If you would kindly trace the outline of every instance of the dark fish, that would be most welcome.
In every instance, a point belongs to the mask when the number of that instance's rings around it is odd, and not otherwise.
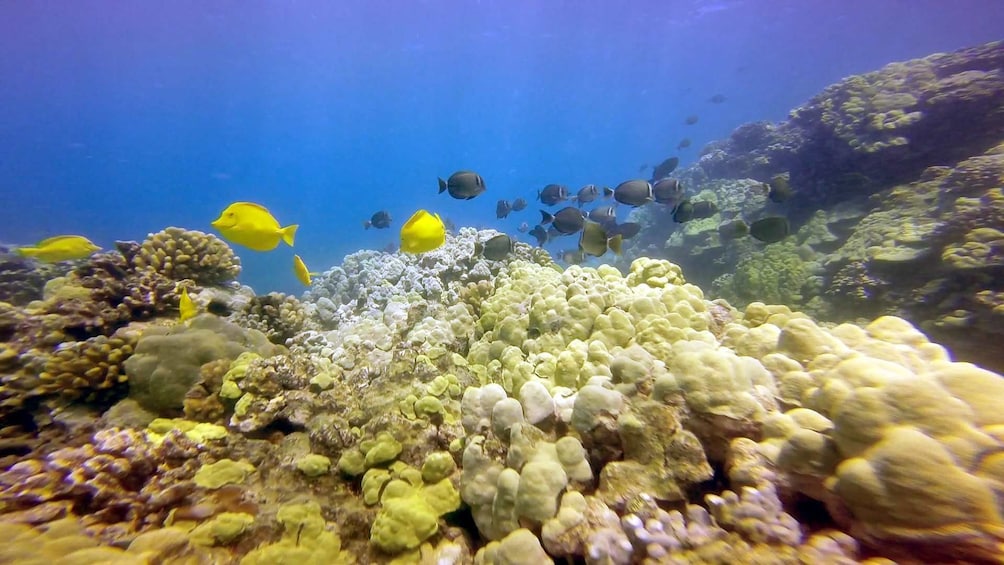
[[[549,239],[548,230],[541,225],[536,225],[528,234],[532,236],[537,240],[538,246],[542,246],[548,242]]]
[[[701,200],[703,201],[696,201],[692,202],[693,208],[693,219],[703,219],[711,217],[718,211],[717,206],[713,201]]]
[[[682,202],[685,197],[685,190],[681,183],[676,179],[670,178],[663,178],[652,185],[652,192],[654,200],[658,203],[675,206]]]
[[[602,206],[594,209],[588,213],[588,218],[595,222],[605,225],[616,221],[616,205],[608,205],[606,206]]]
[[[649,164],[645,163],[641,165],[640,164],[638,171],[639,173],[644,172],[648,167],[649,169]]]
[[[521,211],[527,207],[527,201],[523,198],[518,198],[513,201],[512,206],[512,211],[517,212]]]
[[[691,140],[688,138],[683,138],[679,143],[677,147],[678,150],[687,148],[691,146]]]
[[[496,214],[497,218],[501,219],[506,218],[512,209],[512,205],[508,202],[510,201],[504,199],[497,202],[496,210]]]
[[[384,229],[390,226],[392,219],[389,213],[384,209],[373,214],[370,220],[365,221],[364,224],[365,229],[369,229],[371,227],[378,229]]]
[[[607,231],[609,236],[619,235],[624,239],[630,239],[638,234],[642,227],[640,223],[634,222],[627,222],[620,224],[616,224],[608,227]]]
[[[547,228],[547,233],[549,240],[553,240],[560,237],[567,235],[557,230],[553,225],[553,224]]]
[[[448,180],[438,179],[439,185],[439,194],[447,190],[453,198],[466,200],[474,198],[486,190],[486,186],[482,177],[474,171],[458,171],[451,175]]]
[[[552,224],[557,231],[562,234],[572,234],[577,232],[582,229],[585,221],[585,214],[579,209],[572,207],[565,207],[553,215],[541,209],[542,219],[542,224]]]
[[[601,188],[593,184],[589,184],[580,189],[577,195],[574,199],[578,202],[579,208],[585,203],[592,202],[601,195],[604,198],[610,198],[613,194],[613,190],[608,187],[603,187]]]
[[[767,183],[768,195],[769,200],[776,203],[781,203],[787,201],[793,194],[787,175],[776,175]]]
[[[718,230],[719,236],[722,241],[726,241],[740,238],[749,234],[749,225],[741,219],[733,219],[719,225]]]
[[[685,200],[677,206],[673,213],[673,218],[676,223],[684,223],[696,219],[702,219],[710,217],[717,212],[717,206],[711,201],[697,201]]]
[[[761,219],[754,222],[749,226],[749,231],[750,235],[759,240],[766,243],[772,243],[780,241],[790,234],[790,226],[787,218],[780,216],[774,216]]]
[[[672,216],[675,223],[684,223],[693,219],[693,206],[690,200],[683,200],[673,211],[673,215]]]
[[[604,227],[598,223],[589,221],[585,223],[579,239],[579,249],[586,255],[597,256],[602,256],[608,249],[613,250],[615,254],[619,255],[621,251],[622,236],[616,235],[610,237]]]
[[[550,184],[538,192],[538,198],[544,205],[551,206],[568,199],[568,188],[562,185]]]
[[[530,228],[527,222],[523,222],[518,226],[517,230],[521,233],[526,233],[528,232]]]
[[[668,176],[679,166],[679,158],[674,156],[666,159],[653,169],[652,179],[655,180],[661,179]]]
[[[578,265],[582,263],[585,259],[585,255],[581,249],[575,250],[566,250],[562,252],[561,256],[561,260],[567,264],[572,265]]]
[[[684,122],[687,125],[692,125],[696,124],[699,120],[699,116],[695,115],[688,115]]]
[[[617,186],[614,192],[614,197],[617,202],[631,206],[641,206],[653,200],[651,184],[645,180],[638,179],[624,182]]]
[[[708,100],[713,103],[718,104],[722,103],[726,101],[726,97],[722,94],[718,93],[710,97]],[[745,69],[745,67],[739,67],[736,71],[741,71]]]
[[[395,242],[390,242],[382,248],[382,252],[390,254],[395,253],[398,249],[398,244]]]
[[[515,248],[514,242],[508,235],[500,234],[491,238],[483,243],[479,242],[475,242],[474,255],[481,255],[487,259],[495,261],[501,260],[508,256]]]
[[[575,199],[580,208],[585,203],[593,202],[599,195],[599,188],[593,184],[589,184],[580,188]]]

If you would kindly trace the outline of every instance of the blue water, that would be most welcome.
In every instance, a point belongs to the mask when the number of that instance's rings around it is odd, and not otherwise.
[[[611,185],[640,176],[639,167],[678,153],[684,166],[696,159],[702,146],[750,120],[782,120],[790,110],[840,78],[889,63],[1003,38],[1004,1],[881,0],[613,1],[336,1],[125,2],[76,0],[72,2],[2,2],[0,12],[0,242],[27,243],[60,233],[82,233],[107,247],[116,239],[138,239],[172,224],[211,232],[210,222],[233,200],[252,200],[268,206],[282,224],[300,223],[296,249],[313,270],[323,270],[359,248],[379,248],[397,240],[397,229],[412,212],[423,207],[451,218],[457,224],[514,230],[520,222],[540,219],[532,197],[546,183]],[[245,269],[241,279],[259,291],[300,291],[291,270],[292,250],[285,246],[264,255],[238,247]],[[437,193],[436,178],[464,168],[481,172],[490,190],[473,201],[461,202]],[[530,208],[501,222],[494,218],[497,198],[530,199]],[[390,210],[395,222],[390,230],[363,230],[362,222],[381,207]],[[684,136],[694,141],[690,149],[674,150]],[[728,97],[723,105],[707,102],[717,92]],[[682,124],[690,113],[701,117],[693,127]]]

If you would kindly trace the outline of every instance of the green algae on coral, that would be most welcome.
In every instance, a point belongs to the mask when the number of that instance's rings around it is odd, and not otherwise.
[[[341,541],[337,533],[330,531],[322,515],[320,505],[313,501],[301,504],[288,504],[279,508],[275,519],[284,527],[281,539],[273,543],[262,545],[248,553],[241,561],[241,565],[270,565],[279,564],[320,565],[350,563],[355,561],[351,556],[341,550]]]
[[[223,512],[213,517],[209,520],[196,526],[190,533],[190,537],[193,543],[206,546],[219,545],[227,545],[234,542],[237,538],[244,534],[254,521],[254,516],[245,513]]]
[[[203,443],[214,440],[221,440],[227,436],[227,431],[225,427],[218,425],[181,419],[156,418],[147,425],[146,437],[155,444],[160,444],[168,433],[175,430],[182,432],[187,437],[197,443]]]
[[[222,459],[214,463],[200,467],[193,479],[196,484],[204,488],[217,489],[225,485],[242,483],[250,473],[255,472],[255,466],[245,461],[235,461],[228,459]]]
[[[297,469],[305,475],[309,477],[318,477],[328,473],[330,471],[331,463],[330,459],[323,455],[311,453],[297,460],[296,465]]]

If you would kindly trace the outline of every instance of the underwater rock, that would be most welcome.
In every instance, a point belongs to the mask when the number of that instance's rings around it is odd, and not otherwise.
[[[796,206],[803,209],[826,207],[915,179],[928,166],[950,163],[981,153],[1000,141],[998,134],[1004,127],[1004,107],[998,102],[1004,95],[1004,42],[992,43],[888,65],[878,71],[852,76],[823,90],[805,105],[792,111],[788,121],[777,125],[761,123],[740,126],[729,140],[708,146],[698,164],[712,178],[753,178],[766,182],[774,175],[789,171]]]
[[[768,217],[787,217],[793,232],[781,241],[766,246],[747,237],[723,238],[713,227],[696,221],[677,228],[667,221],[668,212],[653,206],[632,212],[632,218],[645,226],[640,235],[626,245],[626,258],[642,255],[672,257],[698,285],[741,307],[755,300],[782,304],[837,322],[894,314],[906,317],[952,349],[956,356],[1002,371],[1004,358],[996,344],[1004,327],[1004,263],[999,258],[1004,249],[1004,137],[1004,112],[996,101],[1004,97],[1004,43],[995,43],[894,65],[832,85],[782,125],[752,124],[739,128],[729,141],[712,146],[697,165],[676,173],[692,190],[714,195],[721,217],[752,221]],[[782,202],[771,202],[763,183],[786,174],[793,196]],[[906,105],[904,120],[874,125]],[[914,141],[903,145],[885,142],[895,132]],[[983,119],[999,125],[985,129]]]

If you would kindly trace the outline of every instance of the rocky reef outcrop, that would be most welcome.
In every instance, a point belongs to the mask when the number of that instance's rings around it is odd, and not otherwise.
[[[1004,43],[994,43],[893,65],[831,85],[779,124],[753,123],[739,127],[729,139],[708,145],[697,164],[677,173],[693,197],[716,202],[719,212],[713,218],[673,225],[667,209],[656,204],[639,209],[632,216],[646,226],[626,255],[667,257],[681,264],[694,282],[739,306],[758,299],[786,304],[834,322],[891,314],[909,319],[947,345],[955,355],[999,370],[1004,367],[1004,355],[991,345],[1001,339],[1003,282],[999,247],[1004,226],[1004,134]],[[768,245],[750,238],[728,239],[719,234],[718,226],[737,218],[751,222],[767,216],[783,216],[790,221],[792,236]],[[766,184],[780,177],[793,189],[789,200],[771,201]]]
[[[777,124],[758,122],[739,127],[728,140],[711,144],[703,150],[700,167],[711,178],[751,178],[767,182],[773,175],[788,173],[798,189],[790,207],[809,211],[877,192],[894,185],[916,180],[929,165],[948,165],[984,152],[1001,141],[1000,132],[1004,130],[1004,106],[999,102],[1004,94],[1004,42],[993,43],[890,65],[876,71],[850,77],[828,87],[804,105],[792,111],[787,121]]]

